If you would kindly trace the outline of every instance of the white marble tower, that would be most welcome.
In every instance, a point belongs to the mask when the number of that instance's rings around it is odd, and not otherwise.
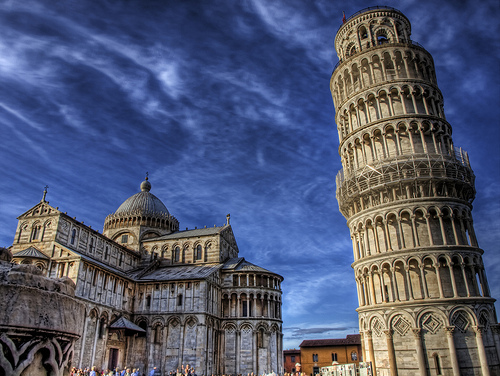
[[[340,143],[339,150],[343,167],[337,176],[337,197],[340,210],[347,220],[353,244],[355,274],[359,299],[359,323],[366,360],[372,361],[377,375],[494,375],[500,373],[500,349],[497,319],[482,260],[483,250],[479,248],[474,232],[471,211],[475,195],[474,178],[467,153],[453,144],[451,127],[444,116],[442,95],[437,84],[432,56],[421,46],[410,39],[411,27],[409,20],[398,10],[387,7],[374,7],[357,12],[343,23],[335,37],[335,46],[340,62],[335,68],[330,82]]]

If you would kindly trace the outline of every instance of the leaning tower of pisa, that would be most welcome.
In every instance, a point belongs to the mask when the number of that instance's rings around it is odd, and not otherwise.
[[[371,361],[376,375],[500,375],[500,344],[499,327],[482,260],[483,250],[479,248],[474,232],[471,211],[475,195],[474,178],[467,153],[452,142],[452,127],[446,120],[443,109],[443,98],[438,86],[432,56],[421,46],[410,39],[411,27],[409,20],[398,10],[387,7],[376,7],[357,12],[343,23],[335,37],[335,48],[340,60],[331,77],[330,86],[335,106],[342,169],[337,176],[337,197],[340,210],[347,220],[353,244],[355,275],[359,300],[359,323],[365,361]]]

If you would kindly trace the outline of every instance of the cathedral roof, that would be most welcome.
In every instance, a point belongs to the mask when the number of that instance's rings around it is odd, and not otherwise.
[[[143,241],[153,241],[186,238],[199,236],[214,235],[220,233],[223,229],[227,227],[227,225],[224,226],[214,227],[209,227],[197,229],[187,230],[174,232],[163,236],[145,240]]]
[[[271,273],[275,274],[275,273],[251,263],[247,261],[242,257],[238,257],[240,258],[234,258],[227,260],[224,264],[222,269],[225,270],[229,270],[247,272],[247,271],[262,272]]]
[[[207,264],[194,265],[168,266],[160,267],[138,278],[140,280],[170,281],[190,279],[205,279],[220,268],[222,264],[216,263],[211,263]],[[137,274],[141,272],[141,270],[137,270],[129,274]],[[137,278],[137,276],[129,275],[133,278]]]
[[[27,257],[45,259],[49,259],[49,257],[48,257],[40,251],[34,247],[31,246],[14,254],[13,257]]]
[[[146,180],[141,183],[141,192],[135,194],[123,202],[114,214],[117,215],[148,215],[152,216],[156,215],[169,216],[169,213],[165,205],[154,195],[150,193],[151,185],[146,176]]]

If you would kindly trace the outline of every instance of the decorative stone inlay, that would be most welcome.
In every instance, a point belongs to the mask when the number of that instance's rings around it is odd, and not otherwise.
[[[372,330],[375,334],[377,336],[381,336],[383,328],[383,326],[379,319],[375,319],[373,323]]]
[[[451,323],[459,330],[464,333],[468,328],[470,324],[468,319],[466,315],[461,312],[459,312],[454,315]]]
[[[483,312],[482,312],[479,317],[479,324],[485,328],[487,330],[489,326],[489,321],[485,313]]]
[[[399,335],[403,336],[407,333],[410,328],[410,323],[401,315],[398,316],[397,315],[393,321],[393,328]]]
[[[422,322],[422,327],[433,334],[435,334],[439,329],[442,325],[441,321],[439,320],[430,313],[423,315]]]

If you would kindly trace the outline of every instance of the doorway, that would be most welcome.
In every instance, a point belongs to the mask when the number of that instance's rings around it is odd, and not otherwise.
[[[118,361],[119,349],[114,348],[110,348],[109,357],[108,368],[111,370],[115,370],[115,369],[118,365]]]

